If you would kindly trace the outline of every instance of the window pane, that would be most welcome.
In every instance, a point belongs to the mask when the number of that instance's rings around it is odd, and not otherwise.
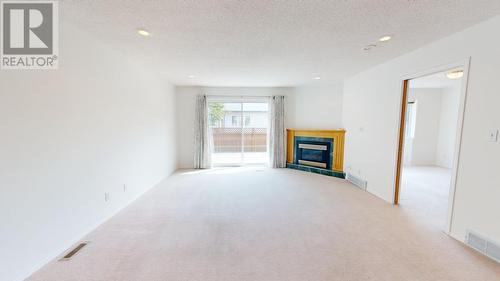
[[[226,102],[209,102],[209,122],[211,129],[213,144],[212,156],[214,165],[266,164],[268,158],[267,149],[268,103],[248,103]]]
[[[261,158],[268,156],[261,156],[265,153],[267,153],[267,138],[268,116],[268,103],[244,103],[243,106],[245,124],[243,141],[244,139],[244,152],[249,152],[248,157],[260,155]]]

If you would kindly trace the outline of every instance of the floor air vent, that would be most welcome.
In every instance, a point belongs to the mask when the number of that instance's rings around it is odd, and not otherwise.
[[[467,231],[466,237],[465,241],[467,245],[476,250],[496,261],[500,263],[500,246],[492,241],[486,238],[471,231]]]
[[[89,243],[87,242],[83,242],[79,244],[73,249],[64,256],[61,260],[68,260],[70,259],[76,254],[84,247]]]
[[[347,180],[358,187],[363,190],[366,190],[367,188],[367,181],[352,174],[348,173],[347,172],[346,178]]]

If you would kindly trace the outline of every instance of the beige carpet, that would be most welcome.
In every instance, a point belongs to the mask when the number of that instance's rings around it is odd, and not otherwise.
[[[198,172],[179,172],[86,237],[91,243],[69,261],[54,261],[32,276],[30,280],[117,280],[186,281],[305,280],[310,281],[333,280],[351,281],[358,280],[456,280],[473,281],[500,280],[500,266],[445,235],[439,229],[424,224],[422,220],[413,217],[411,209],[404,211],[350,185],[339,179],[285,169],[280,170],[232,168]]]
[[[448,200],[451,181],[451,170],[433,166],[412,166],[410,167],[404,167],[399,204],[402,211],[407,212],[412,216],[414,220],[421,220],[425,225],[441,229],[446,229],[448,210]]]

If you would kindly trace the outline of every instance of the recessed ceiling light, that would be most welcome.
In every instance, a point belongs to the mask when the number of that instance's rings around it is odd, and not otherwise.
[[[320,80],[322,78],[318,76],[313,78],[316,80]]]
[[[388,35],[386,35],[379,38],[380,43],[381,42],[386,42],[392,39],[392,36]]]
[[[143,36],[148,36],[151,34],[146,30],[142,29],[138,29],[137,32],[139,34]]]
[[[464,73],[464,71],[462,70],[455,70],[448,72],[446,75],[447,78],[452,79],[458,79],[463,77]]]
[[[191,79],[196,77],[194,76],[196,75],[189,75],[188,78],[192,78]]]

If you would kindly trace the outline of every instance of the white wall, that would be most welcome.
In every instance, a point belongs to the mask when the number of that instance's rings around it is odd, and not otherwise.
[[[88,232],[160,181],[166,178],[176,167],[175,110],[174,88],[126,55],[107,45],[95,40],[92,36],[66,23],[61,23],[60,68],[54,71],[0,71],[0,280],[21,280],[66,249]],[[110,201],[104,202],[104,192],[110,192]],[[123,192],[123,184],[127,185],[127,191]]]
[[[441,109],[442,89],[434,89],[410,88],[408,94],[408,98],[416,101],[416,111],[415,134],[414,138],[411,142],[411,150],[409,151],[405,150],[405,153],[411,153],[409,164],[417,166],[431,166],[436,165],[436,155],[441,113]]]
[[[224,96],[228,95],[237,97],[244,96],[259,96],[282,95],[286,95],[286,105],[287,127],[292,126],[291,120],[294,120],[295,113],[294,88],[245,88],[223,87],[212,87],[180,86],[176,88],[177,125],[178,155],[178,164],[179,168],[192,168],[194,156],[194,136],[195,102],[197,94],[218,95]]]
[[[445,168],[451,169],[455,148],[461,85],[461,80],[453,80],[453,86],[441,88],[409,88],[408,96],[409,100],[414,100],[416,105],[416,110],[415,135],[413,139],[409,138],[405,139],[405,165],[424,166],[439,166]]]
[[[295,88],[295,113],[293,123],[294,128],[301,129],[331,129],[342,128],[342,101],[343,85],[341,84],[335,85],[311,84]]]
[[[360,175],[368,181],[368,191],[390,202],[393,201],[400,102],[403,78],[440,66],[460,61],[470,56],[471,62],[460,161],[457,181],[454,214],[451,234],[456,238],[463,241],[467,229],[471,229],[489,238],[500,241],[500,205],[497,200],[500,196],[500,147],[499,143],[488,142],[488,130],[500,127],[500,115],[497,108],[500,103],[499,89],[493,81],[498,80],[498,69],[500,69],[500,57],[498,49],[500,37],[490,35],[497,34],[500,27],[500,15],[485,22],[428,45],[376,67],[358,74],[346,80],[344,90],[343,121],[348,133],[346,140],[346,167],[352,172]]]
[[[436,165],[442,167],[452,169],[453,159],[455,151],[455,145],[459,110],[461,86],[458,84],[453,87],[443,88],[439,124],[439,130],[436,151]]]

